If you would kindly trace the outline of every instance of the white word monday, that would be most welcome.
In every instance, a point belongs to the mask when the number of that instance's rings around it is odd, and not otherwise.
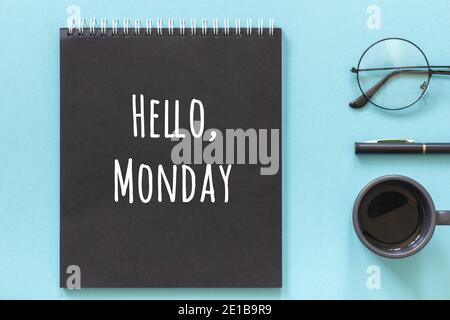
[[[123,170],[118,159],[114,160],[114,198],[115,202],[119,202],[119,189],[122,197],[128,196],[128,200],[131,205],[134,201],[135,197],[135,185],[137,176],[137,191],[139,199],[142,203],[149,203],[152,199],[154,193],[157,193],[156,197],[158,202],[163,202],[163,197],[167,197],[171,202],[176,202],[177,193],[184,204],[193,200],[196,193],[200,189],[200,202],[207,200],[214,204],[216,200],[215,184],[213,178],[212,165],[208,163],[205,167],[203,178],[198,189],[197,177],[193,169],[187,165],[172,165],[170,178],[161,164],[157,166],[155,174],[148,164],[140,164],[137,170],[137,175],[134,171],[133,159],[129,158],[125,170]],[[227,204],[229,197],[229,179],[232,165],[219,165],[218,168],[222,180],[218,183],[223,183],[223,202]],[[180,187],[181,192],[177,191]],[[181,182],[179,182],[180,178],[181,174]]]

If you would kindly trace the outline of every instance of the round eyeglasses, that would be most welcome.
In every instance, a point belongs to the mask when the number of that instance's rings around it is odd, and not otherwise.
[[[427,91],[432,75],[450,75],[450,66],[430,66],[427,58],[423,51],[415,44],[408,40],[400,38],[386,38],[375,43],[365,50],[360,59],[356,68],[352,68],[351,72],[356,73],[358,85],[361,91],[362,95],[358,97],[349,104],[351,108],[360,108],[370,103],[380,108],[388,110],[399,110],[407,108],[413,105],[421,99]]]

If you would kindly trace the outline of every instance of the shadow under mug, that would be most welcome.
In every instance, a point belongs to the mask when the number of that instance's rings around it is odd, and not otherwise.
[[[361,241],[368,249],[381,256],[389,258],[401,258],[410,256],[418,252],[428,243],[432,236],[436,225],[450,225],[450,211],[437,211],[431,197],[424,187],[414,180],[405,176],[393,175],[388,175],[377,178],[365,186],[358,195],[353,208],[353,222],[356,233]]]

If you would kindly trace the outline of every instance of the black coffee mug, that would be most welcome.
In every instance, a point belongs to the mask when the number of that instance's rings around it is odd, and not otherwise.
[[[381,256],[391,258],[401,258],[413,255],[419,251],[428,243],[432,236],[436,225],[450,225],[450,211],[437,211],[431,197],[423,186],[411,178],[397,175],[387,175],[375,179],[363,188],[357,197],[353,210],[353,222],[356,233],[363,244],[372,251]]]

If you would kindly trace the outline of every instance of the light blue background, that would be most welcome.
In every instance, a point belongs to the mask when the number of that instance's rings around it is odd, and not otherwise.
[[[450,0],[427,1],[417,0],[400,1],[366,0],[330,1],[293,0],[287,1],[193,0],[189,1],[36,1],[0,0],[0,193],[0,298],[149,298],[153,299],[242,298],[298,299],[321,298],[450,298],[450,230],[440,227],[427,247],[414,257],[394,261],[377,257],[362,246],[354,233],[351,221],[352,204],[360,189],[373,178],[391,173],[408,175],[422,183],[431,193],[437,208],[450,209],[450,156],[386,156],[358,158],[353,154],[353,141],[390,137],[410,137],[424,141],[450,141],[450,79],[432,79],[430,90],[424,100],[412,110],[395,114],[369,107],[359,110],[349,109],[348,102],[358,94],[355,78],[349,71],[366,47],[377,40],[390,36],[404,37],[417,43],[425,52],[432,64],[450,64],[449,25]],[[67,9],[71,3],[80,7],[82,17],[108,18],[175,19],[228,18],[275,19],[276,26],[283,28],[283,148],[283,289],[88,289],[73,291],[59,289],[59,39],[58,28],[66,25]],[[366,25],[367,6],[377,4],[381,10],[381,30],[369,30]],[[368,265],[378,265],[381,269],[381,290],[369,290],[366,285]]]

